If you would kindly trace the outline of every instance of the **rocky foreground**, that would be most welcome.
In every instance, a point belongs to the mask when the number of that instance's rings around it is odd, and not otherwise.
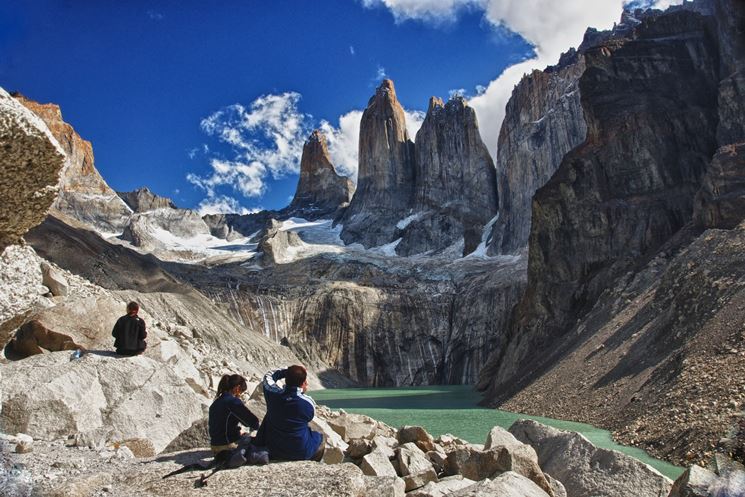
[[[216,472],[203,482],[209,471],[187,472],[163,480],[165,475],[188,464],[207,463],[212,454],[208,451],[204,419],[177,437],[163,453],[147,455],[153,444],[144,439],[109,443],[79,434],[36,440],[26,434],[0,437],[3,467],[0,471],[0,491],[7,497],[48,496],[82,497],[95,496],[169,496],[173,495],[278,497],[282,496],[417,497],[469,496],[542,497],[657,497],[736,496],[745,490],[745,467],[724,458],[716,458],[709,469],[693,466],[674,483],[639,461],[615,451],[596,448],[581,435],[551,428],[529,420],[518,421],[508,430],[496,426],[487,435],[483,445],[469,443],[447,434],[435,439],[420,427],[408,426],[396,430],[365,416],[330,410],[320,406],[313,427],[325,434],[327,443],[323,462],[273,462],[266,466],[249,466]],[[259,389],[247,402],[251,409],[263,415],[264,408]]]

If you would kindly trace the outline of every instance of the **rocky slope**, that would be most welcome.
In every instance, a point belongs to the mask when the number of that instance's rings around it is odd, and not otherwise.
[[[326,142],[325,136],[318,130],[314,130],[304,144],[300,167],[300,176],[294,197],[287,209],[292,216],[313,220],[325,217],[335,217],[337,210],[348,205],[354,191],[354,183],[348,178],[338,175],[331,161]]]
[[[105,233],[121,233],[131,213],[130,209],[105,182],[95,167],[92,144],[81,138],[71,125],[64,121],[59,106],[51,103],[42,104],[15,93],[14,97],[23,105],[40,117],[47,125],[67,156],[60,183],[60,191],[52,208],[59,214],[81,222]]]
[[[507,401],[507,408],[599,423],[674,461],[704,458],[738,412],[739,403],[722,406],[719,395],[742,383],[741,336],[717,319],[726,319],[737,329],[739,230],[702,232],[696,220],[709,227],[730,228],[741,221],[737,144],[745,141],[742,131],[742,80],[742,25],[745,9],[739,2],[716,1],[716,16],[707,16],[684,9],[649,16],[625,36],[605,38],[585,52],[586,69],[579,84],[588,133],[586,141],[565,156],[556,174],[534,197],[527,293],[514,312],[507,346],[496,352],[483,372],[480,385],[493,401]],[[709,373],[726,370],[728,378],[721,391],[701,384]]]
[[[397,222],[409,214],[415,179],[415,158],[414,145],[407,132],[404,111],[397,98],[392,80],[384,80],[370,99],[361,119],[359,146],[359,170],[356,192],[341,221],[344,226],[341,237],[346,243],[359,242],[367,247],[383,245],[392,241]]]

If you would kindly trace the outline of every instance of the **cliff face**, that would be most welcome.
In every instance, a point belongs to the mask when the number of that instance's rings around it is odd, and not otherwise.
[[[120,233],[132,212],[127,206],[106,183],[95,168],[91,142],[82,139],[72,126],[63,120],[60,108],[57,104],[42,104],[18,94],[14,94],[15,98],[44,121],[66,154],[66,163],[63,169],[60,182],[60,192],[53,206],[53,210],[105,233]]]
[[[406,128],[404,111],[396,96],[393,81],[384,80],[369,101],[361,119],[359,147],[359,168],[357,189],[341,221],[344,225],[341,237],[347,243],[359,242],[368,247],[381,245],[391,241],[398,221],[406,216],[410,207],[414,188],[415,166],[414,144],[410,139]]]
[[[320,360],[361,385],[370,386],[395,386],[436,384],[467,384],[475,382],[489,352],[502,346],[509,312],[524,290],[525,260],[459,262],[453,265],[431,262],[427,264],[398,263],[390,259],[368,262],[322,256],[270,267],[258,271],[242,267],[214,268],[209,272],[189,271],[188,277],[194,285],[213,299],[229,307],[235,319],[275,341],[287,346],[302,359],[312,364]]]
[[[546,184],[558,167],[565,154],[584,141],[587,130],[580,101],[579,79],[585,69],[584,56],[574,51],[565,55],[559,65],[540,71],[536,71],[520,80],[507,104],[505,116],[499,135],[497,158],[497,179],[499,187],[499,218],[492,230],[489,254],[518,252],[527,246],[531,223],[531,202],[536,190]]]
[[[337,174],[331,161],[324,135],[318,130],[314,130],[304,145],[300,168],[300,176],[297,188],[292,201],[287,210],[295,216],[311,220],[335,214],[339,208],[348,205],[354,191],[354,184],[350,179]]]
[[[534,195],[527,291],[514,312],[506,347],[491,356],[479,383],[490,401],[521,412],[587,421],[616,431],[617,437],[677,462],[705,459],[707,451],[726,433],[739,404],[717,403],[745,381],[741,345],[743,275],[741,270],[743,203],[743,126],[742,72],[745,8],[740,1],[715,1],[716,16],[702,15],[686,8],[646,16],[634,29],[619,37],[599,36],[600,42],[585,51],[586,69],[579,83],[588,139],[565,156],[554,177]],[[728,371],[717,386],[705,380],[709,375],[722,376],[720,371]]]
[[[705,17],[681,12],[651,19],[635,30],[636,39],[614,40],[587,50],[585,57],[587,68],[580,80],[583,107],[588,126],[587,141],[566,156],[551,181],[537,192],[533,201],[533,223],[530,242],[528,291],[517,309],[513,325],[514,341],[483,374],[494,379],[493,393],[518,373],[527,377],[540,371],[559,351],[553,346],[582,312],[635,259],[653,252],[692,218],[694,196],[716,146],[718,49]]]
[[[472,252],[481,241],[483,228],[497,213],[497,197],[495,171],[493,162],[480,136],[475,113],[461,97],[453,98],[445,104],[439,99],[432,96],[426,116],[416,138],[416,163],[413,205],[413,220],[401,230],[402,239],[397,248],[397,254],[407,255],[446,248],[462,240],[464,244],[463,255]]]
[[[47,127],[39,118],[17,102],[0,87],[0,146],[3,151],[0,157],[0,203],[3,207],[0,211],[0,255],[8,245],[19,242],[21,237],[30,229],[42,221],[57,195],[60,173],[64,165],[64,152]]]

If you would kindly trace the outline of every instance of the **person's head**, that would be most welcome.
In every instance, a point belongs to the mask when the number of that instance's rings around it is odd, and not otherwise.
[[[307,388],[307,373],[306,369],[302,366],[298,365],[291,365],[287,370],[285,381],[287,387],[296,387],[301,388],[304,392]]]
[[[227,392],[237,397],[239,396],[247,390],[247,382],[243,376],[236,374],[229,375],[223,375],[218,385],[217,394],[218,398]]]
[[[139,304],[136,302],[132,301],[127,304],[127,314],[131,315],[135,315],[138,313],[139,309]]]

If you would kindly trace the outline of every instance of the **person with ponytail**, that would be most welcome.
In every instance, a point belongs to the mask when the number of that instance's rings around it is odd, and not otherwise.
[[[239,444],[244,445],[249,444],[249,438],[241,432],[240,424],[254,430],[259,428],[259,420],[245,405],[239,397],[247,390],[247,383],[244,377],[237,374],[223,375],[219,383],[216,397],[209,409],[209,431],[211,447],[214,454],[237,448]]]

